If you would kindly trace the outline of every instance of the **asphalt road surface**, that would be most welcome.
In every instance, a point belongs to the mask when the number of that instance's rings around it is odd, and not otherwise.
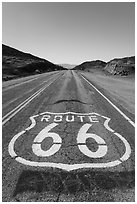
[[[113,103],[96,85],[86,79],[78,72],[69,70],[65,71],[47,73],[22,79],[5,82],[3,86],[3,107],[2,116],[3,134],[2,138],[3,146],[3,201],[8,201],[22,202],[30,201],[41,202],[39,201],[78,202],[82,201],[89,202],[107,202],[134,201],[134,183],[135,179],[134,170],[134,146],[135,136],[134,127],[135,127],[133,118],[129,117],[128,113],[121,111],[118,105]]]

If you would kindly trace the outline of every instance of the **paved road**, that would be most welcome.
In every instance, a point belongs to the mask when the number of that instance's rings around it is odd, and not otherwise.
[[[68,202],[81,201],[93,202],[134,201],[134,121],[130,119],[128,115],[122,111],[114,104],[101,92],[79,73],[69,70],[67,71],[55,72],[32,77],[11,82],[4,83],[3,90],[3,118],[2,122],[3,128],[3,201],[38,201],[57,201],[61,202],[64,201]]]

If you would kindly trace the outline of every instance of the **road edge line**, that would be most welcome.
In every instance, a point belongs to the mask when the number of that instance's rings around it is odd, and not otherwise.
[[[82,78],[90,85],[105,99],[120,113],[133,127],[135,127],[135,123],[127,116],[115,105],[103,94],[89,81],[81,74]]]

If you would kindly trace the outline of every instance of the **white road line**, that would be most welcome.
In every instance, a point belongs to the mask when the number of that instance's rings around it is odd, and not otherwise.
[[[24,101],[11,111],[5,115],[2,119],[3,120],[16,110],[26,102],[36,94],[38,93],[36,92],[39,92],[42,88],[43,90],[43,87],[37,91]],[[46,80],[42,83],[39,85],[41,85],[46,82],[47,84],[50,79],[51,81],[51,78],[55,78],[53,77],[52,77],[48,80]]]
[[[17,86],[20,86],[21,85],[32,81],[38,79],[38,77],[36,77],[36,78],[25,81],[17,84],[10,85],[10,88],[9,86],[4,88],[3,87],[3,91],[6,91]]]
[[[104,98],[119,112],[131,125],[135,127],[135,123],[128,117],[115,105],[105,96],[90,82],[82,75],[81,75],[84,80],[90,85]]]
[[[5,120],[2,122],[2,126],[3,125],[7,122],[14,116],[22,109],[35,98],[48,87],[54,82],[54,81],[59,77],[55,78],[56,79],[51,82],[51,83],[43,87],[35,93],[28,98],[23,102],[20,104],[15,108],[3,117],[2,120]]]
[[[13,99],[13,100],[10,101],[5,104],[2,105],[2,108],[5,108],[14,102],[22,97],[22,95],[18,97]],[[25,95],[29,93],[35,89],[35,87],[26,92],[25,92],[24,96]],[[41,85],[42,85],[42,84],[41,83]]]
[[[18,97],[14,99],[5,104],[2,105],[2,108],[6,108],[8,105],[14,102],[20,98],[21,97]],[[51,76],[51,78],[47,80],[44,81],[40,84],[38,85],[40,86],[44,84],[46,81],[46,83],[53,78],[55,77]],[[31,89],[27,92],[26,91],[24,95],[27,94],[35,89],[37,87],[35,87]],[[2,119],[2,120],[6,117],[8,116],[6,114]],[[14,111],[12,109],[12,111],[8,113],[8,114]],[[34,92],[34,94],[35,94],[35,93]],[[27,100],[27,99],[26,98],[26,100]],[[16,108],[17,108],[17,107],[16,106]]]
[[[3,91],[6,91],[10,89],[23,84],[26,83],[30,82],[39,78],[42,78],[44,76],[42,75],[43,76],[38,76],[32,79],[29,79],[20,83],[17,82],[17,83],[10,85],[7,87],[8,86],[4,87],[3,86]],[[55,75],[58,75],[60,73],[55,73]],[[48,76],[47,74],[46,76]],[[53,75],[53,74],[52,73],[52,75]],[[51,77],[52,77],[52,76],[51,75]]]
[[[34,94],[37,94],[43,87],[40,89],[28,98],[24,101],[11,111],[5,115],[2,119],[3,120],[7,117],[12,113],[15,111],[21,106],[29,100],[34,96],[36,95]]]

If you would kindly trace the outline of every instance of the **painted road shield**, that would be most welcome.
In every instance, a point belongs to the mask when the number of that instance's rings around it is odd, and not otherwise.
[[[104,168],[113,167],[118,165],[127,160],[130,156],[131,152],[131,148],[127,140],[120,134],[116,132],[109,126],[110,118],[101,115],[97,113],[77,113],[73,112],[59,113],[45,112],[40,114],[30,117],[31,125],[24,130],[15,135],[10,142],[8,147],[9,153],[16,161],[25,165],[39,167],[50,167],[57,168],[69,171],[77,169],[86,168]],[[117,148],[117,143],[121,147],[119,151]]]

